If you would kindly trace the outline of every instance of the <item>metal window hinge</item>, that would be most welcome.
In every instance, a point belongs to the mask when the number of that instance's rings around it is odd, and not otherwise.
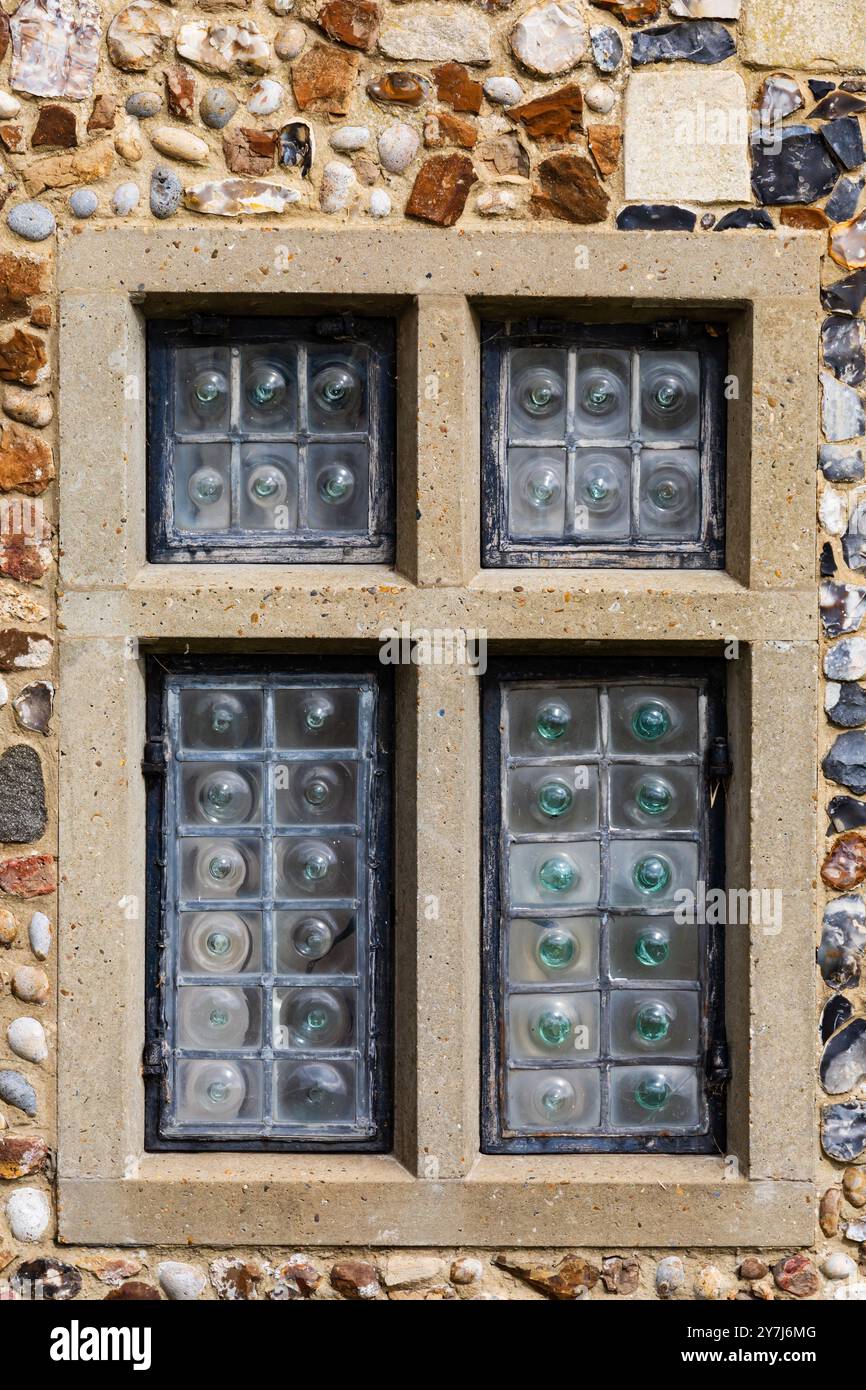
[[[706,1076],[706,1088],[708,1092],[721,1095],[731,1079],[731,1070],[727,1042],[723,1039],[717,1039],[711,1046],[707,1057]]]
[[[145,777],[163,776],[166,768],[166,756],[164,744],[160,739],[146,742],[141,765],[142,773]]]
[[[652,325],[651,331],[654,340],[665,344],[678,343],[684,338],[687,326],[684,320],[658,321]]]
[[[164,1059],[162,1045],[159,1041],[149,1041],[144,1046],[142,1056],[142,1076],[161,1076],[164,1070]]]
[[[733,773],[733,766],[728,739],[722,735],[713,738],[710,747],[708,759],[708,778],[710,789],[710,806],[714,806],[720,787],[726,785]]]

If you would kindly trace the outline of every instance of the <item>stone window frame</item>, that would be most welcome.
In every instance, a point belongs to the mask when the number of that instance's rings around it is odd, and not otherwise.
[[[63,1243],[120,1245],[243,1244],[477,1246],[806,1244],[814,1237],[814,995],[817,673],[814,482],[820,237],[799,233],[725,235],[603,232],[486,230],[255,228],[208,226],[191,229],[91,228],[60,236],[61,719],[58,1235]],[[729,1096],[728,1155],[483,1155],[480,1150],[480,782],[480,707],[477,675],[465,666],[407,665],[396,670],[396,880],[395,1139],[389,1155],[144,1153],[144,1010],[145,786],[138,767],[145,731],[143,650],[376,651],[382,631],[406,621],[414,628],[485,629],[496,652],[728,655],[728,713],[735,772],[727,794],[729,884],[785,888],[783,930],[742,927],[727,932],[727,1025],[733,1073]],[[336,304],[338,295],[398,315],[397,551],[394,567],[147,565],[145,537],[144,314],[220,303],[276,313],[289,293],[297,306]],[[622,313],[685,307],[729,316],[732,370],[740,384],[729,411],[727,570],[719,571],[482,570],[480,562],[479,315],[518,311],[541,299],[574,312],[576,299]]]

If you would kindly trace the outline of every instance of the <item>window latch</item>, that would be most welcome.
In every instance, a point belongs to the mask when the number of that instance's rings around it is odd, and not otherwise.
[[[711,1044],[707,1058],[706,1075],[706,1087],[709,1092],[721,1096],[731,1079],[731,1071],[728,1048],[726,1040],[722,1038],[716,1040]]]
[[[714,806],[720,787],[726,785],[733,773],[733,765],[727,738],[722,735],[713,738],[710,747],[708,765],[709,794],[710,806]]]
[[[160,1076],[163,1072],[163,1052],[161,1043],[157,1041],[150,1041],[144,1044],[142,1056],[142,1076]]]
[[[651,330],[653,338],[658,342],[669,345],[681,342],[685,335],[686,327],[685,320],[666,320],[654,323]]]
[[[141,765],[142,774],[146,777],[164,776],[166,765],[166,760],[164,744],[159,739],[146,742]]]

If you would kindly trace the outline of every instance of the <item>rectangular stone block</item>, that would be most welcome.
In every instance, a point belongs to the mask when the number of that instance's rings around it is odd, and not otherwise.
[[[625,192],[627,199],[660,202],[687,200],[692,203],[751,200],[747,156],[749,121],[745,85],[740,75],[732,71],[692,72],[670,71],[632,73],[625,102]]]
[[[862,5],[855,0],[745,0],[740,52],[745,61],[760,67],[863,71],[866,67],[866,21]]]

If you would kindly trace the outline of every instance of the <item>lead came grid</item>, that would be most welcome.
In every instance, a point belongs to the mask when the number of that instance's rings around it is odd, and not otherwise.
[[[500,972],[505,1027],[501,1030],[505,1127],[509,1134],[684,1134],[705,1132],[707,1122],[700,1064],[706,1041],[704,929],[673,921],[674,893],[707,881],[706,783],[703,757],[707,742],[706,691],[700,682],[654,680],[652,684],[504,683],[501,751],[502,814]],[[641,890],[635,878],[642,863],[644,883],[658,882],[658,856],[671,872],[666,886]],[[568,886],[568,863],[577,871],[577,880]],[[526,830],[529,816],[547,824]],[[543,797],[553,810],[546,816],[540,808]]]
[[[270,342],[175,348],[173,503],[175,530],[187,539],[218,535],[272,542],[312,539],[333,533],[369,536],[373,479],[371,460],[378,402],[376,355],[362,343],[330,345],[281,337]]]
[[[512,538],[559,538],[574,542],[657,540],[696,541],[707,525],[707,498],[700,477],[700,358],[697,352],[602,348],[577,349],[511,348],[503,357],[503,397],[507,402],[509,529]]]
[[[376,695],[372,682],[335,676],[315,682],[276,677],[246,679],[170,677],[166,688],[169,759],[166,804],[165,1002],[171,1097],[162,1131],[167,1135],[300,1137],[326,1140],[373,1134],[370,1098],[370,1013],[367,808],[369,803]],[[210,865],[226,852],[244,863],[211,889]],[[238,734],[215,732],[233,721]],[[248,792],[229,783],[240,775]],[[232,968],[220,969],[220,952]]]

